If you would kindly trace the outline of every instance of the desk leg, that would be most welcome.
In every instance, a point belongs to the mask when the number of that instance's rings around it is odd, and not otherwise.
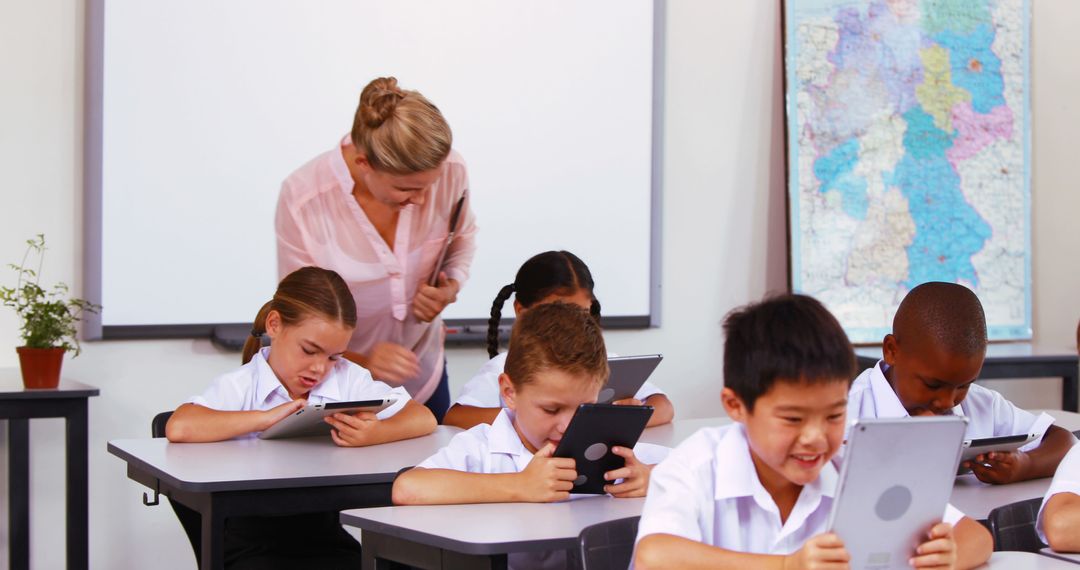
[[[9,565],[12,570],[23,570],[29,568],[29,428],[28,419],[8,419],[9,471]]]
[[[212,495],[208,501],[208,506],[200,511],[201,517],[201,554],[200,569],[205,570],[219,570],[224,568],[224,533],[225,522],[220,506],[215,504]]]
[[[1080,388],[1077,370],[1074,368],[1071,375],[1063,375],[1062,380],[1062,405],[1064,410],[1072,412],[1078,412],[1078,405],[1080,405]]]
[[[67,470],[66,479],[67,493],[66,502],[67,514],[66,531],[67,549],[66,553],[68,569],[84,570],[88,568],[88,419],[87,402],[84,398],[72,403],[73,408],[66,418],[66,454]]]

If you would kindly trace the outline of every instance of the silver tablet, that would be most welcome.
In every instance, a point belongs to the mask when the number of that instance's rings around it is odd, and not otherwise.
[[[963,448],[959,466],[957,470],[957,475],[962,475],[972,471],[962,465],[965,461],[973,460],[979,455],[994,452],[1008,452],[1017,450],[1038,438],[1038,434],[1023,434],[966,440],[963,443]]]
[[[377,399],[358,401],[332,402],[309,405],[284,418],[257,436],[262,439],[270,439],[312,436],[328,434],[332,429],[330,425],[324,421],[326,417],[336,413],[347,413],[351,414],[362,411],[367,411],[376,413],[389,407],[396,402],[396,398],[382,398]]]
[[[663,356],[659,354],[646,355],[613,357],[608,359],[610,374],[608,381],[599,393],[597,403],[605,404],[615,401],[634,397],[637,392],[662,360]]]
[[[828,527],[840,537],[851,557],[851,569],[909,569],[908,562],[916,547],[926,540],[929,529],[942,520],[953,486],[956,467],[959,461],[967,420],[961,416],[881,419],[858,419],[851,428]]]

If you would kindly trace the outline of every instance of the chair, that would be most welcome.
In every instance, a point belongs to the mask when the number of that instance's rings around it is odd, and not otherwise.
[[[635,516],[596,524],[583,529],[579,535],[580,552],[583,570],[624,570],[629,567],[632,557],[640,517]]]
[[[201,514],[186,506],[169,500],[169,502],[187,535],[195,556],[197,565],[201,559]],[[173,412],[168,411],[157,414],[153,419],[151,426],[152,438],[164,438],[166,425]]]
[[[1046,546],[1039,538],[1035,529],[1036,520],[1043,498],[1035,498],[1009,504],[993,509],[988,516],[988,521],[993,538],[995,551],[1023,551],[1036,553]]]

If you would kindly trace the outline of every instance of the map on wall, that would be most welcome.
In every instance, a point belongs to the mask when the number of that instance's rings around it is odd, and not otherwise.
[[[818,297],[838,318],[854,343],[881,342],[901,299],[913,286],[930,281],[959,282],[975,291],[984,305],[991,339],[1015,339],[1031,337],[1030,269],[1029,72],[1029,0],[785,0],[785,60],[788,151],[788,196],[793,290]]]

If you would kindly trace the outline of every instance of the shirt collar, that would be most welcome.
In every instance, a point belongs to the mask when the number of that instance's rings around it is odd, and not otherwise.
[[[889,366],[881,359],[873,368],[870,378],[871,391],[873,396],[877,417],[882,418],[890,418],[909,417],[910,415],[896,394],[893,388],[884,375],[884,372]],[[953,415],[964,417],[964,413],[960,404],[952,409]]]
[[[736,423],[727,428],[717,447],[716,457],[722,459],[724,465],[715,471],[714,499],[719,500],[743,497],[753,497],[758,504],[767,510],[776,510],[775,502],[761,483],[751,457],[744,426]],[[796,505],[796,511],[802,503],[809,505],[814,509],[822,496],[832,498],[835,494],[838,479],[838,475],[835,464],[830,459],[821,470],[817,479],[803,487]]]
[[[331,153],[330,160],[330,169],[342,192],[347,195],[351,196],[355,185],[351,173],[342,153],[344,147],[352,144],[349,135],[345,135]]]
[[[291,399],[288,392],[277,377],[267,361],[271,347],[262,347],[253,357],[252,361],[255,365],[256,383],[256,395],[259,402],[265,402],[272,394],[277,393],[287,399]],[[348,365],[340,361],[335,363],[324,379],[311,390],[309,397],[314,396],[323,400],[336,401],[341,401],[341,391],[338,379],[339,367]]]
[[[531,460],[533,455],[524,445],[513,424],[513,411],[503,408],[493,422],[489,434],[489,453],[510,455],[519,469],[523,469]]]

